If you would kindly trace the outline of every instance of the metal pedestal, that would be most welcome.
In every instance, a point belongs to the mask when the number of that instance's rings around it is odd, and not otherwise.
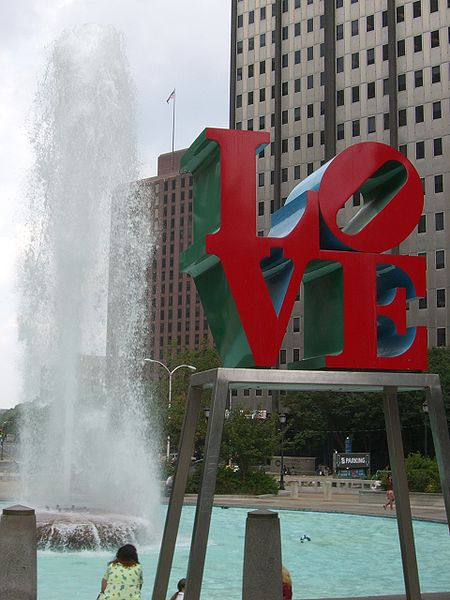
[[[450,529],[450,442],[439,376],[430,374],[371,372],[296,371],[256,369],[231,369],[219,368],[191,375],[190,385],[179,450],[179,457],[167,514],[152,599],[159,600],[166,598],[168,585],[191,457],[193,452],[196,424],[200,409],[201,393],[204,388],[212,389],[211,409],[207,432],[202,480],[198,497],[188,567],[185,600],[198,600],[200,595],[222,435],[227,398],[230,390],[242,388],[299,391],[384,392],[384,408],[389,454],[396,500],[399,535],[407,600],[421,600],[408,490],[405,467],[397,398],[397,392],[419,390],[425,391],[429,409],[430,425],[435,448],[448,523]]]

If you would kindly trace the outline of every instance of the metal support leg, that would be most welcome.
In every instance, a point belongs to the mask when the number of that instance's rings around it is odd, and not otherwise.
[[[389,455],[392,472],[400,543],[404,576],[406,595],[407,600],[421,600],[421,596],[412,524],[412,519],[408,486],[404,461],[404,455],[396,387],[386,386],[384,390],[384,409]]]
[[[190,465],[194,449],[196,426],[201,403],[201,389],[190,386],[189,390],[181,436],[176,470],[166,518],[158,564],[153,591],[152,600],[160,600],[166,598],[175,547]]]
[[[449,437],[446,413],[440,384],[438,378],[435,386],[433,384],[426,392],[428,408],[428,412],[438,466],[442,491],[449,529],[450,529],[450,441]]]
[[[201,485],[198,497],[188,567],[185,600],[198,600],[200,596],[211,516],[213,504],[220,450],[228,392],[228,380],[220,376],[221,369],[218,369],[213,392],[205,446],[205,452]]]

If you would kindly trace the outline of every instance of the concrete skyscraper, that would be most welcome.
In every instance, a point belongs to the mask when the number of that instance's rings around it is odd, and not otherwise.
[[[449,76],[450,56],[450,0],[232,0],[230,99],[230,128],[271,131],[271,144],[255,159],[257,171],[257,226],[259,235],[265,235],[270,229],[270,214],[281,205],[295,185],[323,163],[348,146],[361,141],[380,141],[396,147],[412,161],[422,178],[425,195],[424,211],[417,228],[398,250],[405,254],[423,254],[427,260],[427,298],[412,302],[408,311],[408,321],[416,325],[428,325],[428,346],[444,346],[449,344],[449,313],[450,271],[448,251],[450,238],[450,94]],[[280,368],[302,356],[302,322],[301,303],[297,302],[279,356]],[[356,193],[346,204],[341,216],[344,224],[362,207],[363,199]]]

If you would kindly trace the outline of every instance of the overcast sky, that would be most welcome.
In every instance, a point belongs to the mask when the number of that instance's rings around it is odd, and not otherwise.
[[[18,373],[19,348],[16,330],[15,274],[21,199],[27,173],[32,159],[27,137],[27,124],[37,83],[41,79],[50,44],[66,29],[89,23],[111,25],[124,34],[131,71],[137,89],[139,154],[142,161],[141,177],[156,175],[157,156],[171,150],[171,105],[165,102],[172,89],[176,87],[176,149],[188,147],[205,126],[226,127],[228,122],[229,46],[230,0],[74,0],[3,0],[0,9],[0,294],[0,408],[14,406],[19,400],[20,383]]]

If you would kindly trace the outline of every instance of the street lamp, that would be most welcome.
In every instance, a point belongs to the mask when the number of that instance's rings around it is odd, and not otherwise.
[[[195,366],[190,365],[186,364],[182,364],[177,366],[171,370],[162,362],[158,360],[150,358],[144,358],[144,362],[155,363],[161,366],[165,369],[169,376],[169,384],[168,401],[169,419],[170,417],[170,410],[172,403],[172,378],[174,373],[178,370],[182,368],[187,368],[193,371],[197,370]],[[167,436],[166,457],[168,461],[170,458],[170,434],[168,434]]]
[[[422,411],[424,414],[424,455],[426,458],[428,454],[427,431],[427,417],[429,410],[429,409],[427,401],[424,401],[422,405]]]
[[[280,413],[278,419],[279,417],[281,436],[281,458],[280,471],[279,490],[285,490],[284,479],[284,426],[286,422],[286,416],[284,413]]]

